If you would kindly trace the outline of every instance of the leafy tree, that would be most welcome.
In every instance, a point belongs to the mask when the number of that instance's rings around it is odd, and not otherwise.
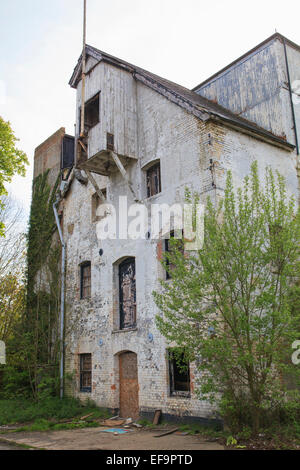
[[[0,278],[9,274],[13,274],[21,278],[24,274],[26,259],[26,237],[24,231],[24,212],[22,207],[9,195],[5,195],[0,198],[0,219],[0,224],[5,225],[5,237],[0,237]]]
[[[26,155],[22,150],[17,149],[16,144],[18,140],[15,136],[13,131],[9,122],[4,121],[4,120],[0,115],[0,196],[7,193],[6,192],[4,184],[11,181],[13,176],[17,174],[24,176],[25,174],[25,165],[29,163]],[[2,221],[0,224],[0,236],[3,235],[4,227]]]
[[[185,349],[191,360],[195,359],[201,377],[198,390],[199,396],[217,403],[221,412],[232,428],[249,420],[254,432],[258,431],[267,410],[284,395],[283,373],[299,373],[299,368],[291,363],[292,342],[300,336],[299,290],[298,286],[299,268],[300,215],[296,208],[293,198],[288,198],[283,177],[266,168],[264,184],[260,182],[256,162],[251,167],[251,175],[245,178],[243,187],[235,191],[230,171],[228,175],[224,199],[215,205],[208,199],[205,212],[204,244],[201,250],[191,253],[182,253],[178,240],[172,241],[173,247],[166,255],[163,263],[166,270],[170,270],[171,282],[161,281],[162,288],[153,295],[160,312],[157,318],[157,325],[162,334],[170,341]]]
[[[12,274],[9,274],[1,278],[0,289],[0,339],[6,343],[14,334],[16,328],[24,312],[25,300],[25,288],[23,284],[21,284],[17,276]]]

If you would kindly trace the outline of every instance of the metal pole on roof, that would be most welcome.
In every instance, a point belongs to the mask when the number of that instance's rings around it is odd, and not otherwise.
[[[84,0],[84,6],[83,4],[84,9],[83,16],[83,42],[82,63],[82,88],[81,109],[81,117],[80,132],[80,136],[83,137],[84,135],[85,110],[85,89],[86,67],[86,20],[87,2],[88,1]]]

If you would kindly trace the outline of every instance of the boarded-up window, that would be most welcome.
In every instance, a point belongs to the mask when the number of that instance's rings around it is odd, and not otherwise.
[[[165,251],[171,255],[173,251],[174,253],[177,249],[178,250],[182,253],[184,252],[184,247],[183,232],[182,230],[175,234],[175,231],[171,231],[170,234],[170,238],[165,240]],[[172,271],[176,268],[175,264],[170,261],[167,256],[166,261],[167,268],[166,273],[166,279],[171,279],[172,275]],[[176,239],[175,243],[171,240],[173,240]]]
[[[185,357],[184,353],[173,352],[171,348],[168,352],[169,367],[170,387],[170,396],[177,396],[190,397],[190,379],[189,364]]]
[[[80,267],[80,289],[81,299],[89,298],[91,295],[91,263],[89,262],[84,262]]]
[[[150,197],[157,194],[161,192],[161,179],[160,162],[157,163],[147,170],[147,197]]]
[[[135,258],[128,258],[120,264],[119,269],[119,292],[120,314],[120,329],[123,329],[135,327],[136,323],[136,288],[135,265]]]
[[[83,392],[91,392],[92,390],[92,355],[90,354],[81,354],[80,357],[80,391]]]

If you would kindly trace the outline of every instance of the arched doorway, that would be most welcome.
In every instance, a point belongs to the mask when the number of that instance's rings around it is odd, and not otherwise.
[[[119,367],[120,389],[120,412],[119,410],[120,417],[137,419],[139,415],[139,393],[138,378],[137,355],[130,351],[122,353],[119,357]]]

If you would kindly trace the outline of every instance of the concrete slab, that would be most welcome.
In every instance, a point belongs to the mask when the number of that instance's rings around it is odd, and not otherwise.
[[[90,428],[74,430],[55,431],[45,432],[29,432],[11,433],[3,436],[3,438],[19,444],[25,444],[35,448],[51,450],[224,450],[223,446],[215,442],[208,442],[202,437],[196,435],[194,436],[173,434],[159,438],[155,438],[157,431],[151,431],[143,429],[116,436],[113,434],[103,433],[103,427],[101,428]]]

